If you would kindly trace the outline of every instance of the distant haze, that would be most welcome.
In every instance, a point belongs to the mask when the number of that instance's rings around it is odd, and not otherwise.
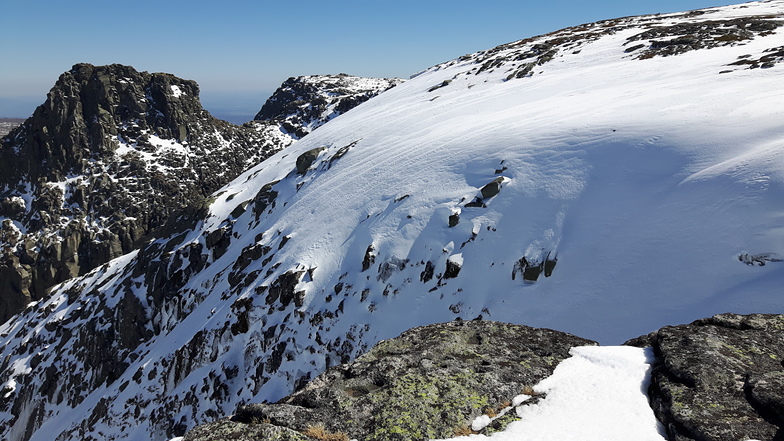
[[[235,124],[240,124],[252,120],[273,91],[252,91],[214,92],[211,91],[207,92],[202,92],[200,97],[203,107],[209,111],[213,116]]]

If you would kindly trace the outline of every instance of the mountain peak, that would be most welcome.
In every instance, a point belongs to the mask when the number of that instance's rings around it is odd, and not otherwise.
[[[371,78],[357,77],[343,73],[335,75],[315,75],[291,77],[284,82],[266,102],[254,119],[279,122],[292,135],[300,138],[337,116],[362,103],[384,91],[402,83],[403,79]]]
[[[0,151],[0,217],[3,221],[5,236],[0,273],[0,319],[5,320],[32,300],[41,299],[52,285],[85,273],[99,265],[133,250],[147,237],[163,226],[171,216],[191,205],[199,205],[206,196],[248,168],[291,142],[277,126],[260,122],[246,127],[237,127],[212,117],[199,103],[199,86],[194,81],[181,79],[170,74],[140,72],[132,67],[118,64],[99,66],[83,63],[62,74],[33,115],[4,138]]]
[[[0,328],[3,339],[0,417],[13,438],[25,440],[94,438],[163,440],[199,423],[234,412],[238,405],[280,399],[317,373],[356,357],[377,342],[416,326],[459,319],[485,319],[561,330],[605,343],[729,310],[739,313],[781,310],[782,202],[784,195],[781,120],[784,98],[778,52],[784,43],[780,25],[784,2],[777,0],[677,14],[625,18],[580,26],[473,54],[436,66],[357,107],[248,170],[215,192],[176,229],[86,274],[66,282]],[[677,31],[704,29],[702,47]]]

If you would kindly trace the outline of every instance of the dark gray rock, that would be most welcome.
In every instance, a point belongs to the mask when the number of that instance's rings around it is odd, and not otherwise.
[[[303,433],[311,427],[323,427],[327,433],[344,434],[349,439],[376,440],[417,440],[452,436],[470,427],[471,421],[488,409],[499,409],[513,398],[551,374],[559,362],[569,356],[568,350],[574,346],[596,344],[591,341],[556,331],[485,321],[456,321],[415,328],[405,332],[399,337],[381,342],[351,363],[334,367],[314,379],[300,390],[274,404],[251,404],[240,407],[230,421],[246,424],[247,432],[223,420],[220,427],[231,426],[232,436],[244,439],[259,430],[267,430],[267,424]],[[187,434],[185,440],[196,441],[235,439],[228,437],[213,437],[213,431],[200,426]]]
[[[320,126],[339,115],[344,113],[382,92],[403,82],[402,79],[366,78],[356,77],[344,74],[337,75],[320,75],[293,77],[286,80],[265,103],[254,119],[258,121],[270,121],[279,123],[288,133],[297,138],[301,138]]]
[[[691,23],[681,23],[669,26],[657,26],[628,38],[626,44],[642,41],[647,41],[647,45],[635,44],[625,51],[631,52],[646,48],[635,53],[637,59],[645,59],[657,56],[672,56],[695,50],[742,44],[759,35],[768,35],[782,25],[783,21],[759,17],[752,18],[748,17],[722,20],[708,20]]]
[[[303,175],[307,172],[318,157],[327,147],[319,147],[307,151],[299,156],[296,161],[296,169],[298,174]]]
[[[488,199],[493,197],[499,193],[501,189],[501,185],[505,179],[503,177],[499,177],[494,180],[481,188],[480,192],[483,199]]]
[[[660,361],[654,369],[649,393],[653,409],[672,440],[731,441],[752,439],[767,440],[784,439],[784,370],[781,363],[784,358],[784,316],[759,314],[743,316],[734,314],[722,314],[687,325],[668,327],[629,342],[638,346],[647,343],[652,345]]]
[[[244,171],[290,143],[291,139],[281,135],[278,125],[261,122],[236,126],[214,118],[200,106],[198,84],[169,74],[140,72],[129,66],[78,64],[59,78],[43,104],[22,124],[1,140],[0,152],[0,204],[0,214],[15,222],[27,232],[13,241],[3,238],[0,272],[7,276],[0,278],[0,323],[31,301],[43,298],[50,287],[67,279],[83,274],[112,259],[135,249],[175,218],[188,217],[182,212],[197,210],[208,195]]]

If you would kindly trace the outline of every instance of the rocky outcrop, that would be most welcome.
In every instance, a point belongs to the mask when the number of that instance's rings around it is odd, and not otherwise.
[[[401,83],[403,79],[393,78],[364,78],[342,74],[337,75],[319,75],[292,77],[286,80],[267,101],[255,117],[255,120],[278,122],[291,135],[301,138],[316,128],[384,91]]]
[[[37,108],[32,116],[3,139],[0,149],[0,215],[4,232],[0,274],[0,322],[4,321],[32,300],[41,299],[52,285],[82,274],[114,258],[131,251],[175,214],[192,206],[248,168],[289,144],[291,139],[282,134],[276,124],[257,122],[239,127],[214,118],[200,106],[198,84],[169,74],[140,72],[123,65],[97,66],[78,64],[61,76],[49,93],[46,102]]]
[[[652,344],[659,361],[652,374],[652,383],[649,390],[650,400],[657,417],[665,426],[672,441],[732,441],[753,439],[764,440],[784,439],[784,371],[782,364],[784,357],[784,316],[759,314],[744,316],[733,314],[721,314],[686,325],[667,327],[629,343],[643,346]]]
[[[42,298],[49,287],[86,272],[136,248],[145,239],[162,227],[175,213],[191,209],[216,189],[294,140],[281,131],[281,126],[298,137],[401,81],[366,79],[344,75],[304,77],[288,80],[270,99],[255,121],[238,127],[212,117],[200,106],[198,84],[169,74],[140,72],[124,65],[96,66],[80,63],[61,76],[44,102],[25,123],[4,138],[0,154],[0,221],[5,220],[0,275],[0,322],[4,321],[31,301]]]
[[[568,357],[570,347],[596,343],[566,333],[487,321],[455,321],[411,329],[398,337],[381,342],[351,363],[333,367],[276,404],[253,404],[240,406],[233,417],[196,428],[185,435],[185,441],[245,439],[307,439],[303,434],[317,438],[319,432],[333,437],[324,439],[354,439],[386,441],[433,439],[469,433],[472,420],[484,413],[493,414],[507,408],[514,397],[528,391],[541,380],[549,376],[560,361]],[[507,423],[514,420],[513,413],[497,423]],[[499,425],[490,425],[485,432],[501,429]]]

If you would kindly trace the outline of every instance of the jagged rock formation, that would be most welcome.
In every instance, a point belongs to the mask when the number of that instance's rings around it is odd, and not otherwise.
[[[267,101],[253,120],[272,121],[279,123],[288,133],[297,138],[301,138],[319,126],[386,90],[402,83],[403,79],[393,78],[367,78],[340,74],[336,75],[319,75],[292,77],[286,80]]]
[[[139,72],[127,65],[95,66],[81,63],[62,75],[50,92],[47,99],[23,125],[3,139],[0,160],[0,323],[32,301],[42,298],[48,288],[71,277],[79,276],[112,259],[135,249],[161,227],[176,213],[199,205],[211,193],[244,171],[294,141],[282,132],[281,127],[300,136],[375,95],[396,82],[344,76],[308,77],[287,81],[264,108],[291,111],[297,115],[270,115],[238,127],[212,117],[200,105],[198,84],[166,74]]]
[[[670,439],[674,441],[731,441],[752,439],[765,440],[784,440],[784,316],[759,314],[750,315],[722,314],[685,325],[663,328],[647,336],[632,342],[637,345],[652,345],[659,360],[658,366],[654,368],[649,394],[657,418],[664,423]]]
[[[312,380],[300,390],[274,404],[254,404],[241,406],[229,421],[218,421],[185,434],[185,441],[228,440],[230,433],[249,435],[260,430],[287,433],[294,439],[314,427],[322,427],[328,433],[342,433],[351,439],[386,441],[405,441],[450,437],[470,427],[472,420],[486,412],[499,412],[509,406],[514,397],[532,389],[535,384],[549,376],[560,361],[568,357],[571,347],[596,344],[591,341],[556,331],[485,321],[458,321],[410,329],[398,337],[381,342],[351,363],[334,367]],[[486,434],[503,428],[497,425],[484,430]],[[515,418],[513,413],[503,420],[507,423]],[[222,430],[229,433],[218,436]]]
[[[238,127],[212,117],[200,106],[198,84],[166,74],[138,72],[131,67],[119,65],[97,66],[78,64],[62,75],[49,93],[47,99],[27,121],[4,138],[0,153],[0,207],[2,255],[0,266],[0,321],[4,321],[32,300],[40,299],[51,285],[82,274],[137,247],[143,239],[165,224],[172,215],[190,206],[199,204],[208,195],[246,169],[291,143],[275,124],[260,122]]]
[[[177,220],[176,225],[139,249],[68,282],[0,327],[2,353],[0,357],[0,436],[17,440],[164,439],[183,434],[189,427],[233,413],[240,404],[279,400],[316,374],[360,355],[378,341],[424,324],[480,318],[554,328],[608,342],[724,310],[781,309],[782,274],[769,258],[780,255],[780,203],[784,194],[781,166],[781,66],[719,74],[744,53],[759,61],[784,44],[780,29],[728,44],[642,59],[627,51],[629,38],[655,28],[706,21],[707,15],[688,13],[620,19],[568,29],[475,54],[434,67],[336,119],[248,171],[209,197],[213,201]],[[776,24],[784,20],[784,1],[709,9],[711,20],[753,17]],[[747,266],[740,255],[758,256]]]

